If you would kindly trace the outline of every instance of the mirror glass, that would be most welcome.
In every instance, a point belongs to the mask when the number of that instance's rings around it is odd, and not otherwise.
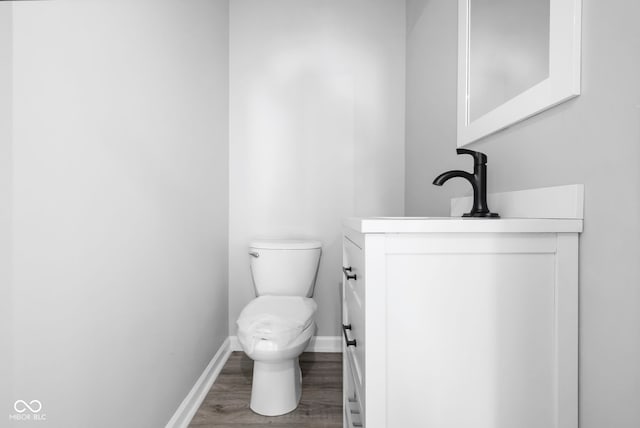
[[[473,121],[546,79],[549,77],[550,0],[474,0],[469,3],[469,120]]]

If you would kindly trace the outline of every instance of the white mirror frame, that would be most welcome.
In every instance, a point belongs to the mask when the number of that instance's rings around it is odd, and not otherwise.
[[[461,147],[467,145],[554,106],[580,94],[581,36],[581,12],[582,0],[550,0],[550,16],[549,77],[470,123],[469,118],[469,24],[469,5],[474,0],[458,0],[459,29],[458,54],[458,122],[457,146]]]

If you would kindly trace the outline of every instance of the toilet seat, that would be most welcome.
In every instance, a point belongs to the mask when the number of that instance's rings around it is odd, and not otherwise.
[[[308,331],[313,321],[313,317],[317,309],[317,305],[313,299],[299,296],[260,296],[249,303],[243,310],[238,319],[238,336],[246,352],[251,352],[259,343],[264,350],[265,346],[274,352],[283,349],[301,335],[304,331]]]

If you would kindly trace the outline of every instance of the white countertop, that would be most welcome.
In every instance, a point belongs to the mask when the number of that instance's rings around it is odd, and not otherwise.
[[[534,233],[583,232],[583,219],[548,219],[526,218],[506,218],[494,219],[451,217],[369,217],[367,218],[347,218],[343,220],[343,225],[362,233]]]

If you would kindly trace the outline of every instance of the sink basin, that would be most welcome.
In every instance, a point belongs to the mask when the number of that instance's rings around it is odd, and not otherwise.
[[[371,217],[371,219],[392,220],[420,220],[439,219],[449,219],[453,217]]]

